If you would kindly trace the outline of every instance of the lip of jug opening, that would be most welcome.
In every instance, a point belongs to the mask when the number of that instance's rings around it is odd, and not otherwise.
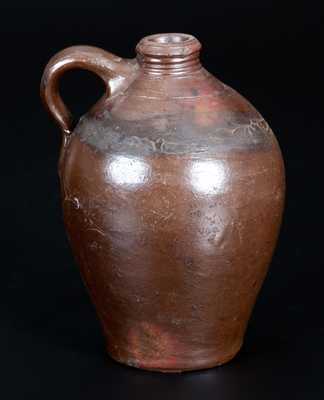
[[[195,71],[201,68],[199,57],[201,46],[200,42],[192,35],[181,33],[162,33],[145,37],[140,41],[136,47],[138,61],[143,67],[145,71],[154,74],[181,74]]]
[[[137,52],[143,55],[148,54],[148,55],[165,56],[186,56],[193,53],[199,52],[201,45],[199,41],[193,36],[189,34],[181,33],[163,33],[159,34],[156,34],[144,37],[138,44],[136,48]]]

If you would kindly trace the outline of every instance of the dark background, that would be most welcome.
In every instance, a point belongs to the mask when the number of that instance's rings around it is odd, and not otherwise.
[[[319,1],[199,1],[147,2],[107,0],[101,3],[90,1],[85,5],[71,1],[21,5],[13,3],[0,9],[1,67],[0,117],[1,127],[1,235],[2,253],[0,291],[0,399],[38,399],[163,399],[322,399],[324,395],[323,230],[323,92],[322,88],[323,18]],[[60,143],[60,133],[43,109],[39,99],[39,83],[43,69],[51,56],[62,48],[75,44],[97,45],[124,57],[133,57],[135,45],[143,36],[160,32],[184,32],[194,34],[203,44],[202,60],[206,68],[246,97],[258,108],[275,132],[282,149],[287,171],[287,202],[279,244],[251,320],[243,349],[233,361],[222,367],[205,371],[172,375],[145,372],[122,366],[109,359],[105,353],[100,328],[72,257],[64,231],[60,206],[57,165]],[[83,70],[67,73],[62,80],[63,97],[77,117],[85,112],[103,92],[99,78]]]

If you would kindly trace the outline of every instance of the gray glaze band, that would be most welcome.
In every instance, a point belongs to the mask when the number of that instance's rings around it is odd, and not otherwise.
[[[107,111],[103,118],[97,119],[88,115],[81,119],[75,130],[75,134],[79,135],[81,141],[85,142],[99,151],[104,152],[124,153],[136,155],[165,154],[184,154],[199,153],[208,154],[220,151],[232,150],[242,151],[265,150],[270,148],[273,141],[271,130],[265,120],[260,116],[248,118],[228,112],[222,117],[222,121],[215,126],[208,127],[202,127],[198,125],[193,125],[193,121],[188,117],[182,119],[178,116],[166,115],[157,116],[139,121],[122,121],[115,118]]]

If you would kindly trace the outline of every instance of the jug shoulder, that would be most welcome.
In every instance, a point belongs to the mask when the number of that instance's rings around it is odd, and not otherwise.
[[[141,155],[158,153],[175,154],[209,154],[218,151],[245,151],[271,148],[275,143],[275,138],[269,126],[260,114],[245,98],[229,87],[223,84],[206,72],[202,78],[197,75],[195,83],[189,91],[189,83],[181,82],[182,88],[174,88],[170,92],[161,90],[159,83],[156,92],[151,89],[150,95],[143,89],[145,78],[139,82],[135,81],[126,92],[113,99],[101,108],[90,112],[82,118],[76,128],[75,133],[80,139],[101,152],[124,152],[134,155]],[[162,84],[171,87],[170,82]],[[178,85],[177,79],[174,85]]]

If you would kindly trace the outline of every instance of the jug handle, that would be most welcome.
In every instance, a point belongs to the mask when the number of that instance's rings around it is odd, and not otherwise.
[[[91,46],[71,46],[59,52],[50,59],[44,71],[41,82],[40,91],[41,97],[45,106],[51,115],[62,130],[65,136],[70,135],[72,131],[72,115],[64,103],[60,95],[59,88],[59,82],[62,75],[67,71],[73,69],[84,69],[92,72],[96,74],[101,78],[105,85],[105,97],[113,96],[122,90],[127,88],[130,83],[135,77],[138,66],[136,59],[124,59],[116,56],[102,49]]]

